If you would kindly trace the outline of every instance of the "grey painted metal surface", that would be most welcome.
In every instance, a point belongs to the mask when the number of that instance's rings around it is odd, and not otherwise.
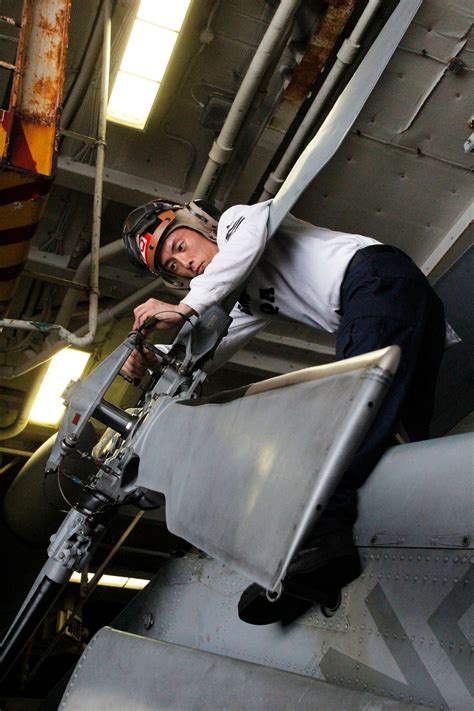
[[[150,412],[134,433],[127,452],[129,465],[124,461],[122,485],[125,490],[139,488],[165,494],[169,530],[234,567],[268,589],[276,589],[300,543],[330,497],[370,424],[391,380],[391,372],[397,368],[399,348],[390,348],[321,368],[315,368],[255,385],[242,392],[235,391],[230,401],[203,403],[161,397],[161,406]],[[298,481],[290,474],[298,471]],[[287,521],[282,529],[281,520]]]
[[[463,144],[470,131],[466,123],[471,115],[474,98],[474,83],[472,79],[472,60],[474,7],[472,2],[461,0],[425,0],[403,38],[383,75],[336,155],[322,171],[298,202],[295,214],[320,226],[368,235],[403,249],[422,267],[471,203],[474,190],[471,155],[464,153]],[[467,70],[456,73],[450,70],[450,58],[456,56],[463,60]]]
[[[215,561],[190,557],[170,562],[114,623],[115,627],[149,637],[293,672],[332,683],[350,689],[364,690],[381,696],[441,709],[472,709],[474,697],[472,663],[474,632],[472,588],[472,550],[461,556],[458,551],[417,549],[409,551],[361,549],[364,567],[363,575],[343,591],[343,603],[334,617],[327,620],[316,606],[290,627],[274,624],[262,627],[247,625],[238,619],[236,609],[239,598],[249,581]]]
[[[474,706],[474,676],[472,663],[474,652],[474,546],[472,539],[459,548],[458,532],[472,522],[473,471],[470,462],[473,435],[460,435],[446,439],[396,447],[387,453],[361,493],[359,544],[364,569],[360,578],[343,590],[342,604],[336,614],[328,620],[316,606],[289,628],[275,624],[263,627],[248,626],[238,619],[236,609],[239,598],[249,581],[217,561],[195,555],[167,563],[148,586],[115,621],[114,627],[165,641],[291,671],[340,685],[441,709],[449,708],[466,711]],[[382,508],[388,527],[380,529],[378,517],[370,530],[372,516],[379,517]],[[414,537],[404,545],[395,534],[409,530]],[[373,529],[378,535],[374,542],[360,543]],[[408,488],[404,485],[409,478],[417,483]],[[392,529],[398,518],[400,526]]]
[[[353,690],[349,692],[328,684],[295,674],[248,662],[233,660],[213,654],[148,639],[103,627],[90,643],[68,685],[59,708],[71,711],[105,711],[115,707],[123,711],[143,711],[150,709],[164,709],[177,711],[254,709],[262,711],[270,709],[283,710],[297,707],[303,711],[325,711],[330,708],[339,711],[400,711],[417,707],[393,700],[379,699],[370,693]]]
[[[355,529],[357,545],[366,546],[373,544],[392,547],[441,548],[468,548],[474,546],[474,432],[409,444],[392,448],[383,457],[360,492],[359,518]]]
[[[148,586],[114,622],[114,627],[141,635],[305,675],[347,688],[367,691],[386,697],[439,709],[471,709],[474,697],[472,666],[472,649],[474,641],[473,567],[471,551],[412,549],[408,552],[404,550],[361,548],[364,570],[360,578],[343,591],[343,602],[336,615],[327,619],[316,606],[288,628],[275,624],[259,627],[244,624],[237,616],[237,602],[249,581],[216,561],[192,556],[167,563]]]
[[[474,545],[470,536],[472,520],[472,435],[459,435],[445,440],[398,446],[387,453],[361,492],[359,547],[363,563],[363,575],[342,591],[342,604],[330,619],[316,606],[288,628],[277,623],[261,627],[244,624],[237,616],[237,602],[250,581],[220,562],[198,553],[166,563],[146,589],[116,619],[114,628],[189,649],[170,652],[152,675],[149,665],[156,651],[135,637],[136,647],[116,654],[115,640],[103,647],[93,645],[78,666],[63,708],[106,708],[118,702],[125,708],[131,693],[136,707],[162,686],[155,681],[164,669],[180,667],[179,680],[190,687],[201,669],[208,693],[224,694],[227,700],[214,708],[232,708],[236,687],[243,689],[242,677],[256,681],[242,692],[242,708],[256,707],[280,682],[257,666],[254,675],[234,661],[239,660],[328,682],[347,689],[348,698],[325,705],[330,708],[344,708],[343,703],[354,704],[353,689],[431,708],[468,711],[474,705],[474,678],[472,662],[474,651]],[[288,680],[289,701],[279,708],[293,708],[304,695]],[[192,649],[229,658],[229,665],[222,666],[220,661],[188,653]],[[193,704],[195,697],[183,696],[180,708],[201,708]],[[292,525],[284,510],[279,512],[279,529]],[[178,702],[165,695],[164,706],[179,708]],[[156,697],[157,709],[163,699]],[[213,502],[209,496],[208,511]]]
[[[450,349],[444,354],[437,386],[434,417],[431,428],[434,435],[439,436],[443,434],[474,410],[474,310],[472,306],[474,270],[474,222],[471,227],[471,246],[455,264],[436,282],[435,291],[443,301],[447,317],[463,341],[454,348]]]

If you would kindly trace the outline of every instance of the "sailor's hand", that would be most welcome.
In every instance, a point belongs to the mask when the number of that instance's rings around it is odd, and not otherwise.
[[[188,317],[195,312],[185,304],[172,304],[151,298],[134,309],[134,319],[133,329],[138,330],[150,319],[155,319],[154,323],[150,325],[150,329],[165,330],[170,329],[178,325],[182,325],[184,320],[183,316]]]
[[[139,351],[135,349],[131,353],[121,369],[121,373],[131,378],[137,385],[146,373],[147,368],[156,363],[156,356],[150,351],[145,350],[143,351]]]

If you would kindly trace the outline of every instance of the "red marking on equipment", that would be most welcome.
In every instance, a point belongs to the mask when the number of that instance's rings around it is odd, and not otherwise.
[[[10,134],[11,128],[13,123],[14,111],[12,110],[0,110],[0,123],[3,127],[8,137]]]
[[[77,425],[79,422],[81,418],[81,417],[80,413],[75,413],[74,417],[72,419],[72,423],[73,425]]]
[[[10,142],[9,163],[13,166],[23,168],[32,172],[36,172],[37,167],[36,162],[33,157],[20,120],[17,116],[12,127]]]

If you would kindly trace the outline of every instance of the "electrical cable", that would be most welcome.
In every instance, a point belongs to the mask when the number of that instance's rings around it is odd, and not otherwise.
[[[66,503],[71,509],[76,509],[75,505],[71,503],[65,494],[61,483],[61,476],[64,476],[64,474],[61,470],[61,466],[58,466],[57,473],[57,481],[59,490],[61,495],[63,499]],[[68,511],[63,512],[68,514]]]
[[[46,481],[48,477],[48,473],[46,471],[42,483],[43,495],[46,502],[54,511],[67,514],[67,511],[57,506],[50,498],[48,493],[46,489]]]
[[[190,342],[190,346],[192,347],[194,338],[194,334],[195,324],[193,324],[190,317],[178,311],[170,310],[162,310],[150,317],[145,320],[141,327],[137,330],[141,337],[144,338],[145,334],[142,334],[142,328],[150,328],[151,324],[155,321],[160,320],[156,318],[156,317],[162,314],[167,313],[171,313],[179,315],[182,319],[190,325],[191,329],[190,335],[191,339]],[[156,355],[158,355],[155,350],[152,343],[148,345],[144,340],[137,349],[139,352],[143,352],[144,348],[152,352]],[[164,359],[164,355],[161,357]]]
[[[143,324],[142,324],[138,330],[141,336],[141,332],[145,325],[150,319],[154,319],[156,322],[160,320],[156,317],[162,314],[168,313],[172,313],[180,316],[184,320],[190,324],[192,330],[194,330],[194,324],[192,324],[190,317],[180,312],[169,309],[170,310],[164,310],[157,312],[151,316],[147,318]],[[149,328],[150,324],[145,328]]]

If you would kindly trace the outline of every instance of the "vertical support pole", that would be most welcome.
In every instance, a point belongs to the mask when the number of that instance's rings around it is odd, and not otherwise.
[[[59,110],[62,99],[65,61],[71,0],[24,0],[12,88],[10,93],[8,110],[0,112],[0,260],[0,317],[7,312],[17,283],[27,258],[31,243],[44,209],[54,173]]]
[[[24,0],[22,22],[10,108],[14,111],[12,131],[7,159],[11,167],[18,167],[45,176],[51,176],[54,168],[55,142],[58,120],[58,111],[62,100],[65,59],[67,46],[70,0]]]
[[[89,344],[95,335],[97,327],[99,289],[99,254],[100,244],[104,165],[105,161],[106,137],[107,109],[109,90],[110,57],[111,39],[111,23],[110,0],[104,0],[103,7],[103,37],[100,97],[99,122],[96,157],[96,171],[93,204],[93,216],[91,250],[90,296],[89,311],[89,334],[83,338]]]

